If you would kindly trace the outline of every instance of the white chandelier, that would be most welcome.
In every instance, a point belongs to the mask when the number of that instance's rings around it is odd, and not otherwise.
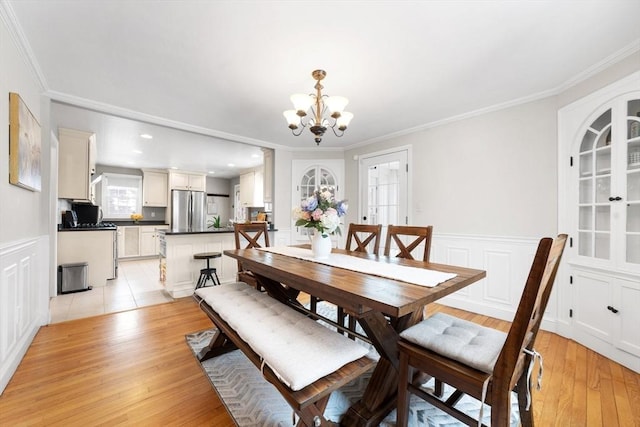
[[[341,137],[344,133],[353,117],[352,113],[344,111],[344,109],[348,103],[348,99],[341,96],[334,96],[322,95],[321,91],[323,87],[320,83],[326,76],[325,70],[315,70],[312,74],[313,78],[317,81],[314,87],[316,90],[316,94],[294,94],[290,98],[294,105],[294,110],[288,110],[283,113],[293,134],[298,137],[308,125],[310,131],[315,135],[314,139],[318,146],[327,128],[331,128],[333,132],[337,137]],[[307,116],[308,109],[310,114],[311,118]]]

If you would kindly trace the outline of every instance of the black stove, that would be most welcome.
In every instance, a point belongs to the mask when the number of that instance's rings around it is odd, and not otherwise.
[[[116,229],[116,225],[115,223],[107,222],[102,222],[98,223],[78,223],[77,228],[88,229]]]
[[[79,223],[74,227],[60,227],[61,230],[68,231],[94,230],[116,230],[117,228],[116,224],[111,222],[101,222],[99,223]]]

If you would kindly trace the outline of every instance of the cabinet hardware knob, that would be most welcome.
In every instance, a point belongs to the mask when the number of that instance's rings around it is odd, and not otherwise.
[[[366,221],[367,219],[367,217],[365,216],[363,216],[363,221]]]
[[[607,309],[610,311],[614,313],[614,314],[619,312],[620,311],[611,306],[607,306]]]

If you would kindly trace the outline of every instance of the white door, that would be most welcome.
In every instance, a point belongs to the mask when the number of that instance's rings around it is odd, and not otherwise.
[[[408,214],[408,150],[403,150],[381,154],[374,153],[370,155],[361,157],[359,165],[359,182],[360,206],[358,222],[365,224],[383,224],[382,237],[386,236],[386,226],[390,224],[395,225],[405,225],[409,223]],[[384,240],[382,240],[380,254],[384,253]]]
[[[312,160],[293,160],[292,165],[292,207],[299,206],[301,201],[311,196],[316,189],[327,188],[332,192],[336,200],[341,200],[343,192],[342,186],[344,171],[344,162],[342,159],[322,160]],[[311,229],[303,227],[295,227],[295,221],[292,220],[292,229],[291,238],[292,244],[310,243],[309,234]],[[332,235],[333,247],[343,246],[344,238],[336,235]],[[341,225],[341,231],[345,234],[345,227]]]

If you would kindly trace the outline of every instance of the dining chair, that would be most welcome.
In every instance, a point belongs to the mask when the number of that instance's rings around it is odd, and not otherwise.
[[[536,357],[542,359],[533,347],[549,298],[567,238],[567,234],[560,234],[554,242],[551,238],[544,238],[540,240],[515,316],[508,332],[506,333],[442,313],[438,313],[403,331],[399,341],[398,426],[407,426],[410,394],[417,396],[446,412],[468,425],[476,425],[480,422],[454,407],[462,396],[467,394],[491,406],[491,427],[506,427],[510,425],[511,407],[510,401],[512,389],[517,395],[522,426],[533,426],[533,411],[531,407],[531,375]],[[425,376],[414,374],[415,369],[420,373],[428,375],[456,389],[445,401],[440,392],[421,388],[413,379]],[[540,360],[539,389],[542,372],[542,360]],[[479,419],[483,421],[481,408]]]
[[[346,245],[345,250],[368,253],[369,252],[368,248],[371,243],[373,246],[370,252],[377,256],[379,251],[382,224],[375,225],[350,223],[347,235]],[[352,243],[355,243],[355,248],[352,248]]]
[[[266,222],[260,223],[234,223],[235,245],[236,249],[244,249],[266,247],[270,247],[269,236]],[[243,268],[242,263],[238,260],[238,267],[237,280],[248,284],[259,290],[260,287],[253,273]]]
[[[428,262],[430,255],[433,226],[406,226],[388,225],[387,232],[384,256],[390,256],[391,250],[391,244],[394,243],[397,247],[399,252],[395,256],[400,258],[415,259],[412,253],[420,244],[424,242],[424,250],[422,256],[423,261]],[[403,236],[411,236],[415,239],[405,245],[402,239]]]
[[[345,249],[351,251],[369,253],[369,246],[372,244],[371,253],[377,256],[379,252],[382,224],[373,225],[369,224],[364,224],[350,223],[348,229]],[[354,331],[356,326],[354,317],[347,316],[342,307],[337,307],[337,322],[344,326],[345,321],[348,317],[348,328]],[[311,311],[315,312],[319,299],[311,295],[310,302],[310,307]],[[355,242],[355,247],[352,246]],[[356,336],[350,336],[353,338]]]

